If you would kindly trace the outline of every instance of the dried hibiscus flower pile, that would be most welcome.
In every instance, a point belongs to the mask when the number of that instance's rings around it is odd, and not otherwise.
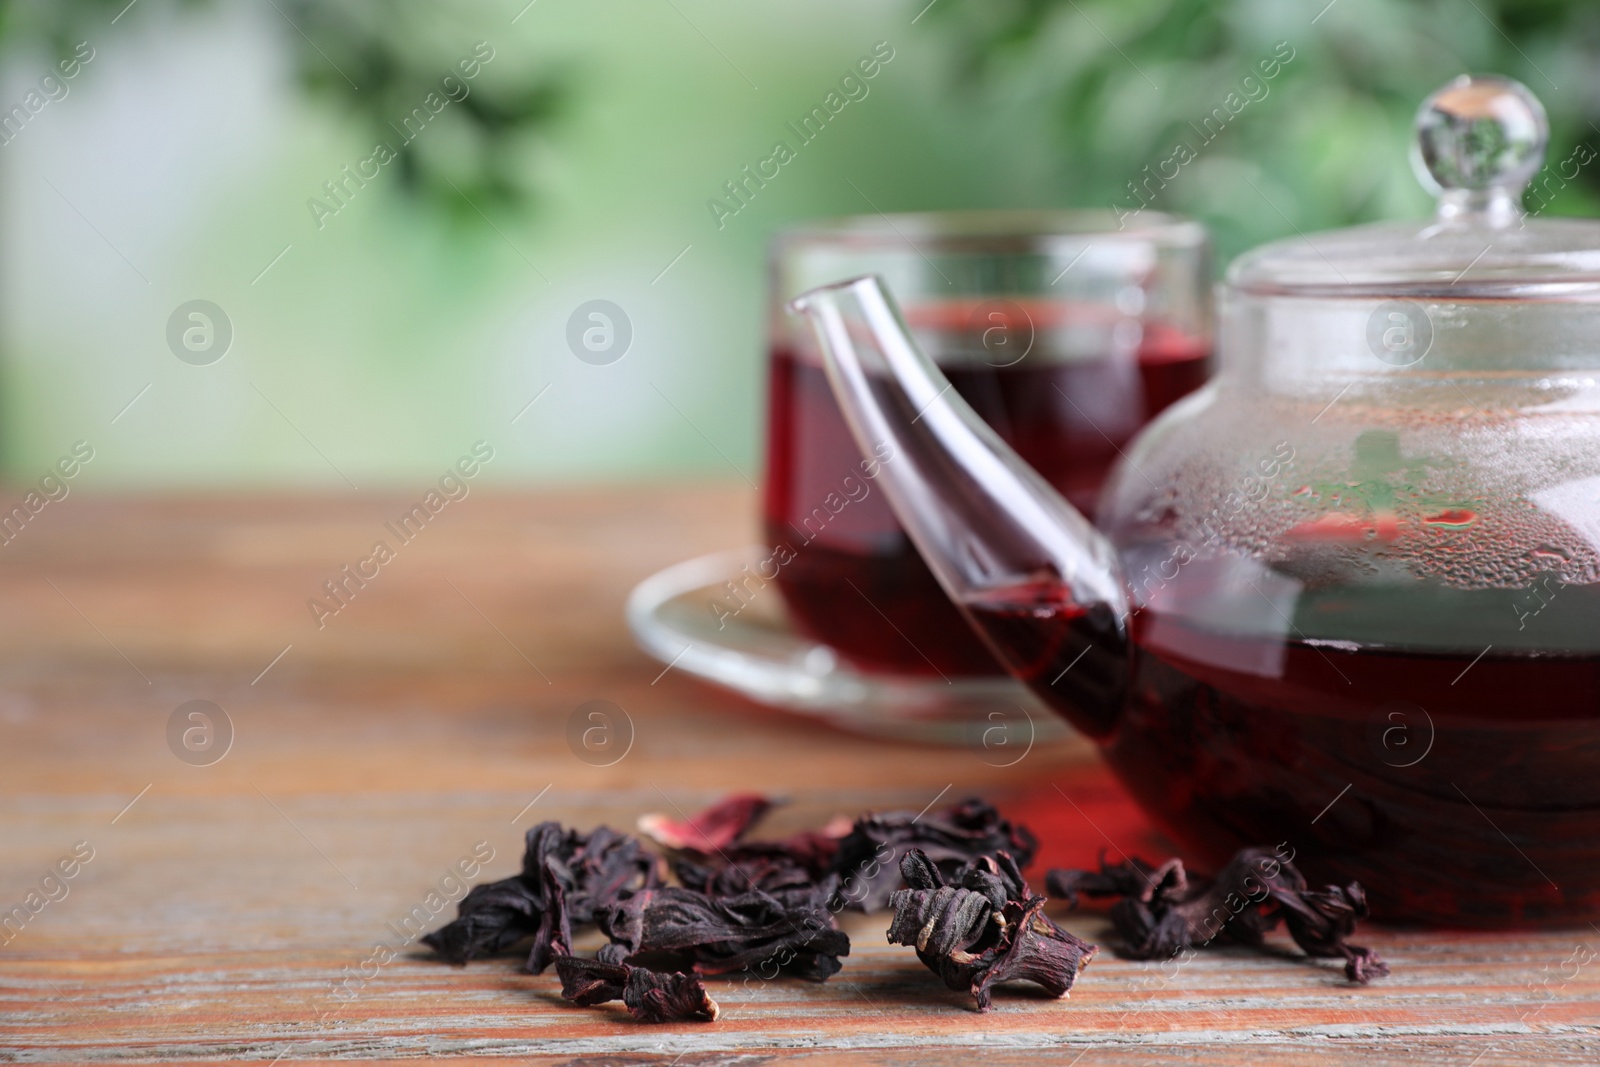
[[[1168,959],[1221,939],[1259,948],[1266,934],[1283,922],[1295,942],[1311,957],[1344,959],[1346,978],[1363,985],[1390,972],[1386,963],[1372,950],[1347,943],[1357,921],[1368,916],[1365,894],[1358,882],[1312,890],[1282,845],[1275,853],[1262,849],[1241,849],[1214,879],[1189,875],[1178,858],[1154,868],[1135,858],[1120,864],[1107,864],[1102,856],[1100,871],[1053,870],[1046,877],[1047,888],[1075,906],[1079,896],[1117,898],[1109,913],[1131,959]]]
[[[821,982],[839,971],[851,944],[835,918],[840,911],[894,909],[887,939],[916,948],[918,956],[950,989],[972,994],[980,1011],[988,1009],[995,984],[1027,979],[1062,997],[1097,949],[1059,927],[1042,913],[1047,898],[1033,893],[1021,875],[1036,850],[1036,838],[980,800],[968,800],[939,812],[870,814],[776,840],[752,840],[746,835],[772,805],[764,796],[736,795],[686,820],[648,814],[639,829],[667,853],[663,858],[635,837],[601,827],[585,835],[548,821],[528,831],[522,870],[513,877],[476,886],[459,902],[457,919],[421,939],[445,959],[459,964],[528,947],[526,970],[538,975],[554,964],[565,1000],[586,1007],[618,1001],[641,1022],[714,1021],[719,1010],[702,978],[738,973],[767,979],[783,974]],[[1080,896],[1117,896],[1112,918],[1139,958],[1155,958],[1211,939],[1204,919],[1231,893],[1247,901],[1218,927],[1235,939],[1254,944],[1282,918],[1309,955],[1345,957],[1350,977],[1362,982],[1388,971],[1378,956],[1344,941],[1366,909],[1359,885],[1311,892],[1286,860],[1260,876],[1261,897],[1247,896],[1258,853],[1244,853],[1213,881],[1187,877],[1177,860],[1155,870],[1135,861],[1096,872],[1052,871],[1049,889],[1074,904]],[[592,959],[573,955],[573,932],[596,928],[608,941]]]
[[[843,909],[874,910],[900,885],[898,859],[915,846],[950,873],[1000,848],[1031,856],[1034,838],[981,801],[969,800],[939,813],[870,815],[771,841],[747,840],[747,833],[772,805],[765,797],[738,794],[685,821],[650,814],[640,819],[641,830],[669,853],[665,859],[645,849],[641,840],[602,827],[584,835],[548,821],[528,831],[522,872],[510,878],[474,887],[460,903],[456,919],[422,940],[455,964],[510,951],[532,938],[526,969],[537,975],[554,963],[566,999],[584,1007],[620,1000],[633,1016],[645,1021],[712,1020],[719,1009],[702,984],[702,976],[746,972],[768,979],[779,974],[820,981],[838,972],[851,944],[834,917]],[[592,925],[609,941],[592,960],[573,956],[573,931]],[[667,885],[668,869],[680,884]]]

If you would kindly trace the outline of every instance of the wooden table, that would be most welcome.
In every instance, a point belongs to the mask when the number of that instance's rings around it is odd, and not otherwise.
[[[453,968],[411,952],[383,966],[365,962],[460,857],[492,847],[488,876],[515,870],[525,828],[544,818],[630,829],[639,813],[699,806],[732,789],[762,789],[792,798],[770,822],[777,831],[871,808],[912,808],[981,792],[1048,838],[1047,862],[1087,859],[1106,843],[1153,856],[1161,847],[1081,742],[1040,749],[1012,769],[993,769],[971,753],[858,738],[727,696],[636,652],[622,624],[622,602],[634,582],[670,562],[751,539],[753,503],[743,490],[684,487],[499,496],[480,490],[449,506],[319,630],[306,602],[345,564],[355,564],[411,501],[398,497],[72,497],[50,505],[0,553],[0,910],[19,905],[80,841],[94,853],[0,950],[0,1061],[404,1059],[421,1055],[662,1064],[792,1061],[965,1062],[981,1049],[995,1062],[1268,1062],[1593,1063],[1600,1061],[1600,940],[1595,930],[1487,935],[1368,930],[1395,974],[1369,988],[1351,988],[1331,963],[1213,950],[1178,971],[1117,959],[1103,918],[1075,916],[1066,925],[1107,945],[1066,1002],[1006,991],[986,1016],[941,989],[908,950],[885,944],[883,916],[849,921],[854,944],[843,973],[826,983],[710,984],[725,1013],[715,1025],[642,1026],[620,1012],[564,1006],[553,976],[529,977],[510,959]],[[634,749],[614,767],[590,767],[566,743],[568,715],[591,698],[617,702],[635,722]],[[186,764],[168,747],[168,719],[191,699],[224,708],[235,735],[226,757],[206,767]]]

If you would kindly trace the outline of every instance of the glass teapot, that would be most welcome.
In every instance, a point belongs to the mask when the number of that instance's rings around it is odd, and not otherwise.
[[[1431,96],[1419,111],[1413,164],[1439,195],[1438,214],[1422,223],[1372,225],[1269,244],[1234,261],[1219,292],[1219,376],[1168,411],[1131,444],[1106,489],[1097,530],[980,421],[915,345],[881,281],[870,276],[814,290],[792,302],[816,329],[832,385],[862,452],[891,455],[877,480],[943,588],[1014,675],[1101,745],[1105,758],[1157,825],[1213,870],[1239,846],[1288,844],[1315,880],[1361,880],[1379,916],[1487,926],[1578,921],[1600,912],[1600,222],[1528,218],[1519,195],[1541,165],[1548,131],[1542,107],[1523,85],[1498,77],[1462,77]]]

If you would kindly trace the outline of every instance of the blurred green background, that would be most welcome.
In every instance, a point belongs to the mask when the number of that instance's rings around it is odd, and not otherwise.
[[[902,2],[673,0],[266,0],[38,0],[0,4],[4,273],[0,280],[0,460],[12,480],[32,481],[82,438],[97,451],[81,480],[100,487],[411,486],[432,480],[479,438],[497,449],[484,477],[502,483],[760,477],[765,328],[763,246],[777,227],[816,215],[974,207],[1138,207],[1129,186],[1185,142],[1199,151],[1160,192],[1155,205],[1200,216],[1215,228],[1222,257],[1280,235],[1430,209],[1406,162],[1411,116],[1425,94],[1461,71],[1501,71],[1523,80],[1548,106],[1553,130],[1541,213],[1593,214],[1600,188],[1593,148],[1600,145],[1600,4],[1474,0],[946,0]],[[719,222],[707,205],[745,165],[754,165],[880,41],[894,58],[743,210]],[[623,307],[634,330],[628,355],[607,367],[580,362],[565,343],[568,316],[594,298]],[[205,367],[179,361],[167,345],[168,317],[194,298],[221,306],[234,330],[228,355]],[[466,94],[431,111],[411,144],[332,214],[307,205],[385,141],[401,145],[405,117],[440,90]],[[1193,131],[1220,108],[1229,121],[1206,143]],[[474,47],[493,54],[460,89]],[[70,79],[58,63],[88,54]]]

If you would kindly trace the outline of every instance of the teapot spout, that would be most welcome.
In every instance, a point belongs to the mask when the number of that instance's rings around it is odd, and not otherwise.
[[[1127,692],[1129,595],[1111,543],[987,425],[914,342],[882,280],[874,275],[813,289],[790,302],[790,310],[806,317],[814,328],[830,385],[862,454],[881,458],[877,479],[898,519],[945,591],[1006,667],[1082,731],[1099,738],[1110,734]]]

